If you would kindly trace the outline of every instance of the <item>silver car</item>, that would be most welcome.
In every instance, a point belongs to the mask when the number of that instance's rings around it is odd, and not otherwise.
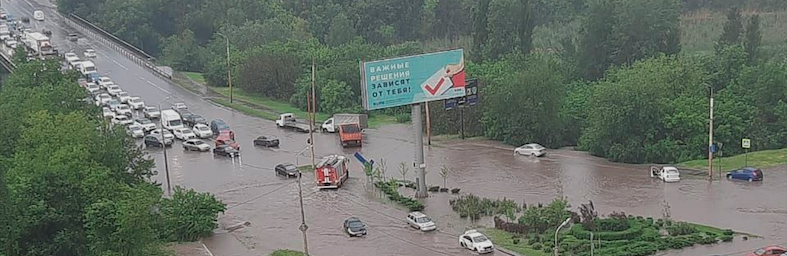
[[[546,151],[546,148],[538,144],[534,143],[529,143],[531,144],[526,144],[522,146],[515,149],[514,153],[519,155],[534,156],[539,157],[545,155]]]
[[[146,107],[143,109],[143,113],[145,117],[151,119],[155,119],[160,117],[160,112],[158,108],[156,107],[152,107],[148,106],[150,107]]]

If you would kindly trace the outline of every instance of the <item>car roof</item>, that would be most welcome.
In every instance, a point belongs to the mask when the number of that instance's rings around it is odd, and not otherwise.
[[[409,215],[413,215],[412,216],[417,218],[420,217],[426,217],[428,216],[420,212],[415,211],[417,212],[413,212],[409,213]]]
[[[201,140],[199,139],[188,139],[190,140],[186,140],[186,142],[199,142],[197,141],[201,142]]]
[[[361,222],[361,220],[359,218],[355,217],[350,217],[345,220],[347,221],[354,221]]]
[[[478,232],[479,231],[472,229],[474,230],[468,230],[464,232],[464,235],[468,235],[472,237],[480,236],[484,235],[482,233]]]
[[[540,144],[534,143],[529,143],[524,145],[523,144],[523,148],[525,146],[541,146]]]
[[[752,167],[745,167],[740,170],[756,171],[760,169],[753,167]]]

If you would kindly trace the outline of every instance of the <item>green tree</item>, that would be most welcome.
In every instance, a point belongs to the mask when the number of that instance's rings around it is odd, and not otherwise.
[[[488,17],[488,39],[486,43],[485,56],[490,59],[496,59],[504,54],[512,52],[516,50],[525,54],[529,53],[532,43],[532,32],[535,25],[532,12],[532,7],[528,0],[492,0],[489,6],[489,12],[495,14]]]
[[[238,86],[250,92],[257,93],[263,96],[270,97],[276,99],[288,99],[295,91],[295,82],[300,73],[299,62],[296,56],[285,52],[277,52],[267,49],[260,49],[252,52],[249,56],[238,68]]]
[[[171,199],[162,199],[161,210],[166,232],[165,236],[176,241],[193,241],[210,235],[214,229],[218,227],[217,220],[219,213],[223,213],[226,209],[226,205],[210,194],[197,192],[192,189],[186,189],[179,187],[175,187],[175,191]]]
[[[578,68],[585,79],[592,80],[602,77],[612,61],[612,57],[615,51],[614,46],[611,42],[614,40],[613,28],[615,24],[615,17],[609,13],[615,11],[615,4],[614,0],[593,0],[588,5],[588,12],[586,20],[583,24],[583,30],[580,43],[580,55],[578,61]]]
[[[740,43],[740,38],[743,32],[742,18],[738,7],[735,6],[728,9],[725,22],[723,26],[723,31],[717,43],[721,46],[725,46]]]
[[[753,14],[750,18],[747,25],[745,33],[744,47],[748,56],[749,63],[752,64],[757,60],[759,47],[761,43],[762,39],[760,28],[760,18],[758,14]]]
[[[360,109],[359,105],[349,86],[342,82],[334,80],[327,80],[320,88],[320,100],[318,104],[318,109],[322,112],[330,114],[345,112],[358,112]]]
[[[340,13],[338,16],[334,17],[328,30],[328,33],[325,39],[326,44],[330,46],[336,46],[344,44],[350,42],[357,34],[353,25],[346,15],[344,13]]]
[[[162,60],[176,70],[199,72],[203,68],[204,58],[203,48],[199,46],[194,36],[194,33],[189,30],[187,30],[176,36],[172,36],[166,39],[162,51]]]
[[[479,0],[474,8],[472,17],[473,21],[473,28],[472,32],[473,42],[471,56],[472,60],[480,63],[482,60],[483,53],[488,37],[489,32],[487,27],[488,23],[488,16],[489,8],[491,0]]]

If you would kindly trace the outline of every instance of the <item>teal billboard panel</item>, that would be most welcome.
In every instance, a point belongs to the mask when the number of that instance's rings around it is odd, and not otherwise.
[[[452,98],[465,96],[465,73],[463,53],[462,49],[453,50],[389,59],[366,62],[361,63],[361,83],[364,109],[372,110]]]

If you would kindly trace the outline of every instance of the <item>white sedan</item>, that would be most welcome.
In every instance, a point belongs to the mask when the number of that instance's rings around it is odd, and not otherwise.
[[[212,130],[207,125],[203,124],[196,124],[195,126],[194,124],[192,131],[200,138],[208,138],[212,136],[213,136]]]
[[[112,84],[107,87],[107,91],[109,95],[116,96],[121,92],[122,92],[122,89],[118,86],[120,85]]]
[[[103,107],[102,110],[102,116],[105,118],[114,118],[115,116],[115,112],[114,112],[110,109],[107,107]]]
[[[138,118],[134,120],[134,124],[139,126],[143,128],[146,132],[149,131],[156,129],[156,124],[154,123],[150,120],[146,118]]]
[[[122,115],[117,115],[112,119],[112,123],[115,124],[129,125],[130,124],[133,122],[128,116]]]
[[[99,106],[107,104],[112,98],[109,94],[103,93],[96,96],[95,101],[96,106]]]
[[[86,90],[90,93],[92,93],[96,91],[100,90],[100,86],[94,83],[87,83],[86,88]]]
[[[163,132],[165,140],[173,140],[174,138],[173,134],[168,130],[164,129],[165,130],[159,129],[155,129],[149,133],[151,134],[149,135],[157,136],[155,137],[161,138],[162,134],[161,136],[162,132]]]
[[[113,82],[111,79],[111,78],[105,76],[101,76],[98,81],[98,83],[102,88],[106,88],[110,85],[114,83]]]
[[[124,104],[120,104],[115,108],[115,112],[119,115],[131,116],[132,115],[132,111],[130,107],[128,105]]]
[[[132,109],[138,110],[143,109],[145,108],[145,104],[143,100],[139,97],[133,96],[135,97],[130,97],[127,101],[127,102]]]
[[[459,238],[459,242],[461,246],[467,249],[480,253],[490,253],[494,251],[494,246],[491,240],[488,239],[485,235],[481,233],[476,230],[469,230],[464,232]]]
[[[85,58],[93,58],[97,57],[96,51],[92,49],[86,49],[84,53]]]
[[[185,140],[194,139],[198,137],[196,135],[191,129],[187,128],[182,128],[180,129],[175,129],[173,132],[174,136],[178,139]]]
[[[211,146],[201,140],[197,139],[190,139],[183,142],[183,146],[184,150],[192,151],[193,150],[203,152],[209,151]]]
[[[121,91],[116,95],[121,103],[127,103],[130,98],[131,98],[130,94],[129,94],[126,92]]]
[[[126,134],[134,138],[141,138],[145,136],[144,130],[140,126],[132,124],[126,127]]]
[[[532,143],[530,144],[526,144],[522,146],[515,149],[513,153],[520,155],[532,156],[536,156],[538,157],[543,156],[546,152],[546,148],[538,144]]]

